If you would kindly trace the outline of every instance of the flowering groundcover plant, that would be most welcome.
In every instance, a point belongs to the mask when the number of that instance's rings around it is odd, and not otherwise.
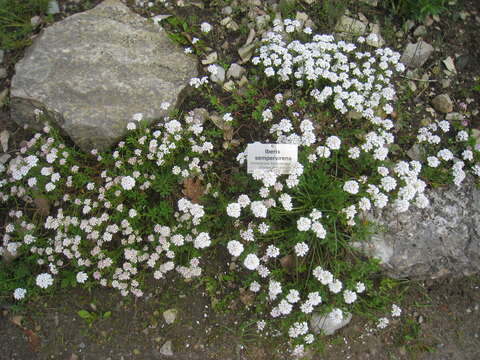
[[[57,285],[98,284],[116,289],[123,295],[143,296],[147,276],[160,280],[172,271],[187,279],[202,276],[204,254],[215,248],[227,255],[231,278],[238,288],[252,295],[251,316],[258,317],[257,330],[272,335],[279,329],[288,337],[294,355],[301,355],[307,346],[319,341],[308,322],[313,311],[325,314],[334,322],[341,322],[347,313],[371,311],[374,303],[385,309],[388,303],[374,298],[377,290],[370,276],[379,271],[377,260],[363,260],[350,245],[366,236],[372,227],[363,217],[366,212],[391,206],[398,212],[406,211],[412,206],[423,208],[430,204],[424,193],[429,181],[448,180],[460,186],[469,171],[480,176],[479,154],[468,131],[459,124],[441,120],[420,128],[413,136],[425,149],[425,161],[410,161],[395,154],[395,123],[390,117],[395,105],[394,75],[404,70],[397,53],[387,48],[370,49],[360,37],[356,43],[335,40],[332,35],[315,35],[296,20],[274,21],[252,61],[250,86],[226,99],[218,100],[207,77],[190,80],[239,138],[236,143],[213,124],[195,116],[194,112],[173,116],[150,130],[145,127],[140,113],[127,126],[130,134],[110,152],[86,155],[69,146],[48,126],[33,137],[5,167],[1,167],[0,198],[11,209],[5,222],[1,253],[17,256],[9,275],[24,282],[12,281],[2,286],[18,301]],[[258,170],[250,175],[245,172],[246,142],[297,144],[299,148],[299,160],[288,175]],[[199,178],[204,187],[200,198],[189,198],[180,190],[185,179]],[[44,197],[53,205],[48,216],[38,216],[34,202]],[[391,316],[400,316],[402,310],[394,304]],[[389,318],[380,318],[379,329],[388,326]],[[360,114],[360,121],[346,115],[352,112]],[[39,119],[49,120],[38,111]]]

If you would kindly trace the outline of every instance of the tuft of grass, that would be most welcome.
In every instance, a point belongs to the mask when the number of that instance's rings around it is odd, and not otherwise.
[[[0,0],[0,48],[7,50],[17,50],[27,46],[31,43],[30,36],[35,29],[32,25],[30,21],[33,16],[44,15],[47,10],[49,0],[28,0],[22,1]]]
[[[393,16],[397,17],[401,17],[405,19],[411,19],[415,20],[422,21],[428,16],[438,15],[443,12],[446,8],[447,0],[390,0],[383,3],[387,11],[389,11]]]

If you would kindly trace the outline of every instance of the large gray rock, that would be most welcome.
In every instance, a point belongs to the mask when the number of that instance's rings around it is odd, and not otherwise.
[[[400,61],[406,65],[413,68],[421,67],[428,59],[435,49],[429,44],[423,41],[419,41],[416,43],[409,43],[406,47]]]
[[[462,187],[451,186],[445,189],[436,189],[426,192],[431,203],[429,208],[423,210],[413,207],[407,212],[398,214],[393,211],[386,210],[372,215],[372,220],[380,225],[385,230],[373,236],[369,242],[356,243],[354,245],[369,255],[378,258],[388,274],[394,277],[409,277],[418,279],[435,278],[447,275],[456,276],[469,275],[480,272],[480,189],[474,184],[473,179],[467,177]]]
[[[49,113],[57,124],[84,150],[95,148],[103,150],[119,140],[125,133],[126,125],[135,113],[143,113],[145,119],[152,121],[167,115],[168,110],[162,109],[161,104],[167,102],[174,106],[179,105],[190,78],[197,76],[197,61],[185,55],[180,47],[171,42],[162,28],[134,13],[118,0],[107,0],[91,10],[74,15],[45,29],[28,50],[25,56],[16,66],[16,74],[13,78],[11,90],[11,108],[13,120],[22,125],[26,123],[38,129],[42,126],[36,122],[33,110],[38,107]]]

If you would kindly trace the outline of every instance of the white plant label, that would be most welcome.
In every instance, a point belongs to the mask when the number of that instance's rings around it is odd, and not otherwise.
[[[291,172],[292,165],[296,163],[298,159],[298,145],[292,144],[270,144],[254,143],[252,144],[248,144],[247,149],[247,173],[253,173],[255,169],[268,170],[274,170],[279,174],[290,174]]]

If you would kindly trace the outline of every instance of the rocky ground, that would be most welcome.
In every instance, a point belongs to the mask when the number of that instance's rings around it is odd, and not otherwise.
[[[276,336],[260,337],[248,317],[249,313],[242,301],[236,298],[226,306],[227,312],[216,311],[218,300],[205,281],[202,285],[172,282],[158,286],[142,300],[124,299],[113,291],[102,289],[61,291],[32,301],[23,308],[3,302],[0,317],[0,359],[126,359],[232,359],[286,359],[286,344]],[[405,95],[399,101],[397,121],[407,123],[417,118],[419,122],[439,114],[461,118],[475,129],[480,127],[479,103],[480,99],[480,41],[478,37],[480,22],[480,3],[474,0],[452,2],[446,13],[431,17],[422,22],[402,22],[387,18],[383,9],[350,1],[348,16],[357,19],[365,25],[370,22],[378,24],[380,33],[388,45],[401,52],[407,51],[409,45],[423,41],[430,45],[420,48],[429,54],[411,54],[419,62],[399,81]],[[356,316],[348,326],[325,340],[325,347],[308,356],[312,359],[480,359],[480,279],[477,275],[468,277],[451,276],[421,282],[409,281],[392,291],[398,292],[403,315],[383,331],[375,330],[374,323]],[[204,21],[214,24],[223,22],[228,31],[214,32],[219,44],[205,56],[215,53],[231,62],[242,62],[242,57],[248,56],[247,33],[240,30],[243,18],[258,22],[266,14],[261,1],[236,1],[243,10],[229,16],[228,6],[220,7],[217,1],[208,1],[205,10],[195,1],[178,1],[180,6],[175,9],[179,15],[194,14]],[[24,137],[24,132],[11,122],[7,96],[15,64],[22,56],[23,52],[7,52],[0,64],[0,138],[5,154],[15,149]],[[92,7],[100,1],[58,1],[58,11],[53,7],[55,21],[74,13]],[[325,19],[318,27],[327,32],[331,19]],[[312,1],[299,1],[298,10],[302,11]],[[129,1],[129,5],[144,15],[145,10]],[[31,21],[44,21],[40,18]]]

